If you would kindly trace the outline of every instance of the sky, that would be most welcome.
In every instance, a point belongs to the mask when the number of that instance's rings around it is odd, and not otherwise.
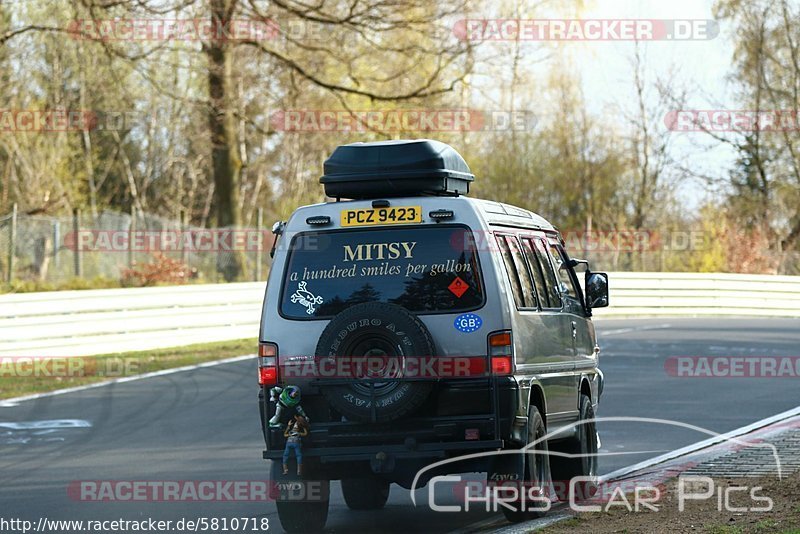
[[[646,69],[647,101],[655,108],[658,94],[653,86],[657,80],[670,80],[674,90],[687,92],[687,101],[682,108],[700,110],[736,108],[733,85],[729,79],[732,69],[733,43],[729,24],[715,21],[712,11],[715,0],[585,0],[579,11],[569,2],[541,2],[533,0],[518,0],[521,7],[517,16],[505,3],[496,4],[492,13],[480,12],[469,15],[478,19],[556,19],[606,20],[645,19],[669,21],[708,21],[717,27],[716,35],[708,39],[640,41],[639,48]],[[610,130],[625,124],[628,116],[634,115],[636,102],[632,60],[636,44],[632,41],[608,40],[558,41],[547,44],[524,38],[521,42],[522,60],[526,70],[539,80],[544,80],[558,68],[565,68],[580,78],[585,102],[593,116],[604,118]],[[663,121],[657,121],[658,135],[670,134],[671,156],[699,175],[723,178],[735,162],[736,155],[731,148],[714,141],[705,133],[669,132]],[[487,52],[479,69],[485,71],[479,83],[483,97],[496,102],[503,101],[502,89],[493,73],[503,76],[508,83],[511,70],[511,41],[502,39],[484,43]],[[690,179],[681,181],[676,193],[679,201],[690,210],[720,195],[719,186],[711,187],[705,181]],[[546,116],[552,103],[542,98],[535,81],[530,94],[522,96],[538,116]],[[514,106],[525,105],[522,101],[516,101]]]
[[[687,100],[682,108],[702,110],[737,108],[731,76],[733,56],[732,29],[728,23],[713,20],[713,0],[585,0],[580,1],[511,0],[491,5],[490,12],[470,13],[469,18],[497,20],[577,19],[586,20],[645,19],[671,21],[707,21],[718,28],[715,36],[705,39],[640,41],[639,47],[646,70],[645,81],[650,87],[646,93],[648,102],[655,108],[658,96],[653,86],[657,80],[670,80],[674,90],[686,92]],[[523,38],[520,42],[523,66],[533,77],[532,90],[526,96],[518,92],[514,106],[531,106],[537,116],[545,116],[552,111],[546,106],[554,104],[541,95],[536,80],[546,80],[557,68],[568,68],[571,74],[580,77],[585,102],[594,117],[604,117],[610,129],[626,124],[627,118],[635,113],[636,100],[632,61],[636,45],[633,41],[609,40],[566,40],[546,43]],[[720,144],[704,133],[670,132],[663,121],[657,121],[658,135],[670,135],[671,157],[696,174],[718,178],[717,184],[722,184],[737,156],[729,146]],[[498,82],[498,75],[509,81],[512,61],[512,40],[502,39],[483,41],[486,53],[478,70],[484,72],[479,81],[480,97],[496,103],[504,101],[503,84]],[[721,185],[709,186],[708,182],[697,179],[680,180],[676,199],[690,211],[721,195]]]
[[[726,107],[734,106],[733,88],[728,78],[732,67],[733,46],[728,24],[720,23],[720,32],[715,38],[707,40],[675,41],[651,41],[643,44],[641,50],[645,55],[648,72],[651,81],[658,77],[673,77],[677,86],[688,88],[689,100],[685,107],[692,109],[711,109],[721,103]],[[585,96],[592,109],[600,112],[631,104],[635,97],[631,74],[630,58],[634,48],[634,43],[617,41],[564,43],[570,48],[563,48],[573,59],[581,74]],[[611,19],[616,18],[657,19],[713,19],[712,0],[597,0],[588,3],[581,18]],[[674,156],[683,160],[692,168],[708,175],[720,175],[733,164],[735,154],[726,146],[703,149],[698,146],[711,145],[706,134],[678,132],[674,134]],[[680,197],[692,209],[714,194],[697,182],[688,182],[680,188]],[[666,125],[660,124],[660,133],[667,133]]]
[[[643,44],[649,67],[658,74],[666,75],[673,67],[681,79],[714,94],[723,94],[727,92],[726,76],[730,71],[732,48],[726,25],[722,25],[722,30],[716,38],[705,40],[679,41],[651,41]],[[576,45],[572,51],[581,66],[585,87],[593,92],[609,94],[631,93],[629,57],[634,45],[630,42],[595,41],[571,43]],[[712,0],[594,0],[584,12],[584,18],[608,19],[613,18],[669,19],[712,19]]]

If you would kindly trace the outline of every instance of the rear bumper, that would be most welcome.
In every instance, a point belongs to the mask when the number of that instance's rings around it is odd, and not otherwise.
[[[307,467],[305,472],[311,479],[326,480],[361,478],[377,476],[408,489],[425,486],[432,477],[456,472],[488,472],[492,454],[474,454],[477,453],[490,453],[502,449],[504,445],[503,440],[483,440],[477,441],[434,443],[421,443],[412,448],[406,445],[386,445],[352,446],[324,448],[311,448],[303,451],[304,463]],[[265,460],[273,460],[273,468],[282,460],[282,451],[266,450],[262,453]],[[455,462],[448,460],[463,457]]]
[[[311,455],[314,450],[331,450],[346,449],[356,445],[374,451],[396,446],[400,450],[423,450],[422,444],[467,443],[466,449],[474,449],[474,443],[507,440],[512,438],[511,426],[518,409],[517,385],[513,377],[503,377],[490,382],[485,379],[465,379],[439,382],[426,404],[413,415],[392,422],[376,423],[347,422],[340,414],[334,412],[325,398],[320,395],[303,396],[303,406],[312,423],[310,434],[304,441],[304,449]],[[268,402],[266,391],[263,387],[259,392],[259,406],[266,447],[274,455],[284,449],[284,438],[282,432],[267,425],[267,421],[274,413],[274,403]]]
[[[491,453],[508,447],[517,408],[517,387],[513,377],[498,377],[490,382],[485,379],[463,379],[438,383],[435,391],[417,415],[386,423],[345,421],[340,415],[333,413],[324,397],[315,395],[304,396],[303,405],[311,420],[311,430],[302,447],[305,474],[323,480],[331,480],[378,476],[407,488],[413,483],[425,484],[433,475],[460,472],[486,472],[492,456],[474,453]],[[285,441],[282,431],[267,426],[266,421],[272,414],[272,403],[267,403],[263,389],[260,393],[262,425],[267,446],[261,455],[265,460],[282,461]],[[433,467],[438,461],[462,458]],[[416,478],[422,469],[425,476]]]
[[[318,448],[310,448],[304,451],[304,456],[319,458],[320,463],[329,463],[347,461],[383,461],[387,458],[392,457],[398,459],[439,459],[456,455],[461,452],[472,452],[484,450],[494,450],[502,448],[504,444],[503,440],[485,440],[481,441],[472,441],[437,443],[422,443],[410,445],[395,445],[361,446]],[[263,459],[278,460],[282,458],[283,451],[273,450],[264,450]]]

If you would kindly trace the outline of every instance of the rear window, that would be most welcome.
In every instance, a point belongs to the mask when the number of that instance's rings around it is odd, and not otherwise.
[[[283,284],[280,311],[286,318],[305,319],[330,317],[355,304],[366,302],[385,302],[399,305],[415,313],[448,313],[475,310],[484,304],[484,291],[474,238],[466,227],[455,225],[431,226],[299,233],[291,242]]]

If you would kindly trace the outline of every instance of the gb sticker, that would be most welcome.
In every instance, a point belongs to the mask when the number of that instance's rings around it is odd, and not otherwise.
[[[471,313],[467,313],[458,316],[454,322],[454,327],[461,332],[466,333],[476,332],[482,325],[482,320],[480,316]]]
[[[298,284],[297,290],[291,296],[291,303],[300,303],[301,305],[306,307],[306,313],[310,315],[314,314],[317,306],[323,303],[323,298],[319,296],[315,296],[314,294],[307,290],[306,282],[304,280]]]

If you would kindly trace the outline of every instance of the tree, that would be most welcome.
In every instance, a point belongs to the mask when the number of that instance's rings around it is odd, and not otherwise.
[[[237,125],[237,115],[242,107],[237,100],[236,83],[248,61],[262,55],[269,60],[269,78],[289,75],[294,83],[330,93],[342,101],[351,98],[390,102],[424,99],[451,91],[467,72],[464,64],[459,62],[468,46],[457,41],[453,45],[436,27],[442,17],[457,12],[462,4],[452,1],[432,5],[420,0],[405,1],[401,11],[394,2],[384,0],[324,1],[314,4],[283,0],[264,5],[251,0],[215,0],[167,3],[153,1],[125,0],[111,4],[94,0],[86,0],[86,11],[94,18],[129,17],[181,17],[188,14],[211,20],[212,28],[224,34],[234,21],[274,21],[279,26],[285,22],[299,22],[306,27],[319,26],[328,33],[344,32],[358,37],[360,41],[348,49],[295,37],[282,30],[279,39],[217,37],[203,40],[200,47],[207,68],[207,95],[197,95],[193,98],[207,108],[207,129],[210,141],[210,158],[217,226],[241,226],[242,156],[247,157],[244,133]],[[100,40],[107,52],[128,62],[155,61],[167,48],[163,42],[148,46],[128,46]],[[220,268],[228,280],[240,276],[243,258],[237,257]],[[189,46],[183,49],[189,56],[199,51]],[[155,88],[170,94],[168,89],[156,83]],[[397,84],[397,79],[404,79],[407,83]],[[398,41],[399,34],[407,38]]]
[[[758,114],[758,123],[752,128],[719,138],[739,151],[738,167],[730,174],[734,193],[730,200],[732,206],[742,208],[739,223],[758,226],[757,230],[768,237],[771,249],[780,254],[800,251],[800,137],[797,132],[800,104],[800,38],[796,23],[800,16],[800,6],[787,0],[719,0],[715,7],[717,16],[731,22],[735,29],[734,71],[732,75],[739,87],[738,104]]]

